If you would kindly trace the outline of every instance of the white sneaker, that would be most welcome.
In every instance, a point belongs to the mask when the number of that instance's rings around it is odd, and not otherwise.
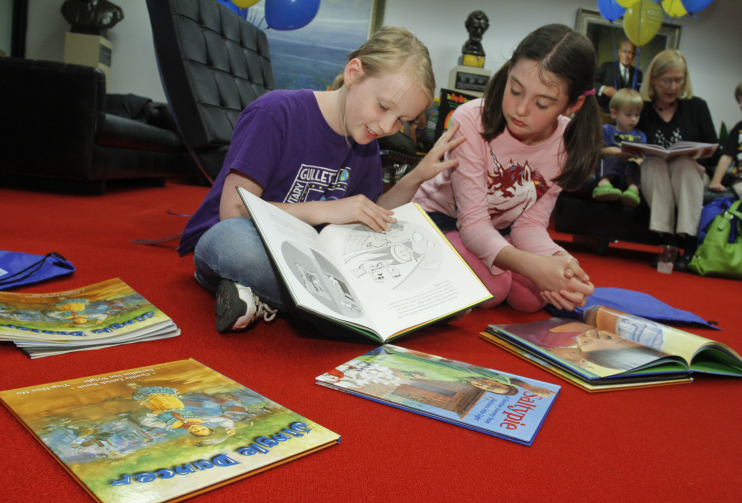
[[[267,322],[271,322],[275,317],[278,310],[272,309],[262,302],[257,295],[253,294],[250,288],[226,279],[222,279],[217,290],[216,296],[215,313],[217,317],[216,322],[216,331],[220,333],[244,329],[255,320],[262,317]]]

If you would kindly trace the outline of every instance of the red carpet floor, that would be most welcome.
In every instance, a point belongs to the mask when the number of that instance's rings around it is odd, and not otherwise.
[[[476,335],[488,324],[525,322],[549,317],[546,312],[524,315],[503,306],[489,311],[478,310],[461,321],[421,330],[398,341],[398,345],[562,385],[562,391],[531,448],[316,386],[314,377],[374,347],[370,340],[337,341],[280,318],[271,325],[259,324],[247,333],[223,336],[214,331],[213,299],[194,282],[192,258],[177,258],[174,242],[155,246],[135,245],[129,240],[158,238],[181,231],[186,219],[165,212],[192,213],[208,189],[170,183],[162,189],[116,184],[102,197],[65,195],[0,188],[0,249],[42,254],[56,250],[74,263],[78,270],[71,276],[20,291],[53,293],[119,277],[173,318],[183,333],[177,338],[33,360],[9,343],[0,343],[0,390],[17,388],[189,358],[202,363],[341,434],[342,444],[198,497],[198,502],[273,501],[716,501],[739,501],[742,490],[739,464],[742,459],[742,380],[699,376],[693,384],[591,395],[485,342]],[[688,328],[696,334],[712,337],[742,352],[742,312],[738,304],[740,282],[676,273],[663,276],[650,268],[651,248],[630,246],[612,248],[608,257],[599,257],[571,243],[571,236],[556,236],[579,260],[597,286],[626,288],[646,292],[669,304],[718,322],[723,331]],[[3,440],[0,484],[2,501],[90,501],[89,497],[5,409],[0,407]]]

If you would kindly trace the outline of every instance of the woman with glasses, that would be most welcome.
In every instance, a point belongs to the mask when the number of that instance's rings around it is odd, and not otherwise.
[[[656,54],[647,69],[647,75],[639,91],[646,102],[637,128],[646,133],[648,143],[668,148],[679,141],[718,143],[718,139],[707,103],[700,98],[694,97],[686,60],[679,50],[669,49]],[[656,156],[650,156],[641,164],[641,190],[650,208],[650,230],[667,236],[667,244],[676,244],[685,251],[675,264],[675,270],[685,270],[694,252],[703,202],[704,186],[708,179],[704,165],[714,166],[716,158],[696,160],[684,156],[666,160]]]

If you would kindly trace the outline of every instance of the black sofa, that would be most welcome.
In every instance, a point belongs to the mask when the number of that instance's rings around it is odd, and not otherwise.
[[[572,234],[574,242],[581,244],[601,255],[607,255],[611,242],[622,241],[650,245],[664,244],[659,234],[649,230],[650,209],[643,197],[640,205],[635,208],[624,207],[619,201],[609,203],[592,200],[592,192],[598,181],[595,175],[591,175],[580,189],[568,192],[564,190],[557,199],[553,215],[555,223],[555,232]],[[736,193],[727,186],[724,192],[718,193],[705,189],[704,194],[704,206],[718,197],[730,197],[737,198]]]
[[[85,66],[19,58],[0,58],[0,114],[4,131],[0,138],[0,183],[15,183],[95,194],[104,194],[107,179],[150,179],[161,185],[167,177],[201,177],[200,172],[178,134],[170,130],[106,113],[105,75],[100,69]]]

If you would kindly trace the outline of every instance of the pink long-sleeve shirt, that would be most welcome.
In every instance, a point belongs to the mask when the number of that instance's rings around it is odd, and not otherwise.
[[[455,136],[464,136],[468,139],[446,156],[460,160],[458,167],[445,171],[422,185],[412,199],[428,211],[438,211],[457,219],[457,225],[463,242],[467,249],[478,256],[494,275],[500,274],[504,271],[494,265],[495,259],[503,248],[512,244],[497,231],[512,225],[510,237],[513,246],[521,250],[547,257],[563,250],[549,236],[547,230],[550,215],[561,188],[551,180],[561,173],[566,159],[563,134],[569,121],[567,117],[560,116],[557,130],[547,141],[536,146],[525,145],[512,136],[507,129],[488,144],[481,136],[481,99],[475,99],[457,108],[452,116],[451,125],[461,124]]]

